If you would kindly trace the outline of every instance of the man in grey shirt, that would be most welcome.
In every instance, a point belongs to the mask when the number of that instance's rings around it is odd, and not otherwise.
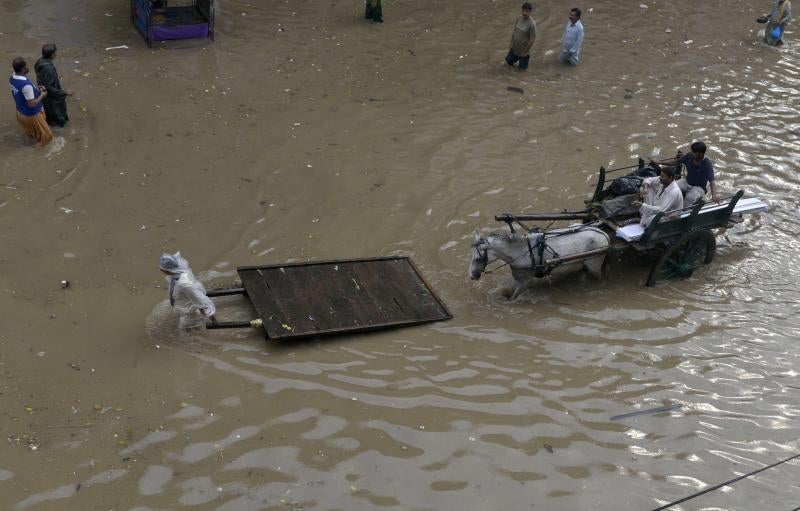
[[[773,5],[769,14],[762,17],[767,23],[764,36],[764,42],[769,45],[775,46],[783,44],[783,35],[786,27],[791,20],[792,15],[791,4],[791,0],[773,0]]]
[[[506,57],[506,61],[510,67],[518,62],[519,69],[524,70],[528,68],[530,57],[530,51],[536,36],[536,26],[535,22],[531,16],[532,6],[529,2],[522,3],[522,15],[516,20],[510,43],[509,51]]]

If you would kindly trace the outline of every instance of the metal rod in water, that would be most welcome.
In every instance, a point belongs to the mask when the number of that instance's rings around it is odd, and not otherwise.
[[[614,421],[636,416],[648,414],[652,414],[670,411],[676,409],[682,408],[682,404],[676,404],[674,405],[666,406],[643,410],[640,410],[610,417],[610,421]]]
[[[762,468],[751,472],[717,485],[711,487],[684,498],[654,509],[653,511],[662,511],[679,504],[715,490],[751,476],[787,462],[795,459],[800,458],[800,454],[797,454],[791,457]]]
[[[263,326],[262,319],[254,319],[256,320],[245,321],[229,322],[225,322],[207,323],[206,328],[210,330],[217,329],[226,329],[249,328],[258,328]]]
[[[242,294],[246,294],[246,290],[242,287],[237,288],[229,288],[217,289],[209,291],[205,294],[209,297],[227,296],[232,295]]]

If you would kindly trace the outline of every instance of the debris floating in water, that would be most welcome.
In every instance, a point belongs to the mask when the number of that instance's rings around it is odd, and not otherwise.
[[[119,45],[117,46],[107,47],[106,50],[107,51],[115,50],[120,49],[128,49],[128,46],[126,45]]]
[[[509,86],[508,85],[507,90],[511,92],[515,92],[520,94],[524,94],[524,89],[520,88],[522,87]]]
[[[677,404],[675,405],[665,406],[649,409],[641,410],[619,415],[613,416],[609,420],[613,421],[619,420],[636,416],[648,414],[652,414],[670,411],[683,408],[681,404]]]

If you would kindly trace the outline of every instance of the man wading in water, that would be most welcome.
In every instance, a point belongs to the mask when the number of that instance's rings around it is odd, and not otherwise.
[[[35,64],[34,68],[39,86],[44,87],[47,92],[47,94],[43,101],[44,109],[48,124],[55,125],[63,127],[69,119],[67,112],[66,97],[73,96],[73,91],[63,89],[61,85],[58,73],[53,63],[53,59],[55,59],[57,47],[53,44],[49,43],[42,46],[42,56]]]
[[[579,61],[581,48],[584,38],[584,30],[581,20],[581,10],[578,8],[574,8],[569,11],[568,20],[561,41],[561,50],[559,56],[559,61],[573,66],[577,66]]]
[[[508,65],[511,66],[518,62],[519,70],[525,70],[529,67],[530,51],[535,41],[536,33],[536,26],[535,22],[530,15],[532,10],[532,5],[528,2],[522,3],[522,14],[516,21],[512,34],[508,53],[505,59]]]
[[[46,145],[53,139],[53,135],[46,121],[43,111],[42,101],[47,97],[47,91],[41,86],[37,88],[26,76],[29,71],[25,60],[21,57],[16,57],[12,64],[14,72],[10,78],[9,82],[16,109],[16,117],[26,134],[34,138],[38,147]]]
[[[383,23],[382,14],[382,0],[366,0],[365,5],[365,19],[371,20],[375,22]]]
[[[216,324],[215,313],[215,306],[207,295],[203,286],[195,277],[186,261],[181,255],[179,251],[174,254],[163,254],[159,260],[159,269],[165,274],[168,285],[170,303],[179,317],[179,327],[183,330],[197,330],[205,327],[207,318]]]
[[[769,45],[775,46],[783,44],[783,35],[786,27],[791,19],[791,4],[790,0],[774,0],[772,8],[769,14],[761,17],[758,21],[767,23],[764,36],[764,42]]]

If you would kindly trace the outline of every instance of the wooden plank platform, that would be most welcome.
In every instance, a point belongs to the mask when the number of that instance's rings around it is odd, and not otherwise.
[[[327,335],[417,324],[445,320],[453,318],[444,303],[438,298],[408,257],[383,257],[378,258],[295,263],[276,265],[239,267],[237,270],[246,293],[260,317],[268,339],[285,339]]]

